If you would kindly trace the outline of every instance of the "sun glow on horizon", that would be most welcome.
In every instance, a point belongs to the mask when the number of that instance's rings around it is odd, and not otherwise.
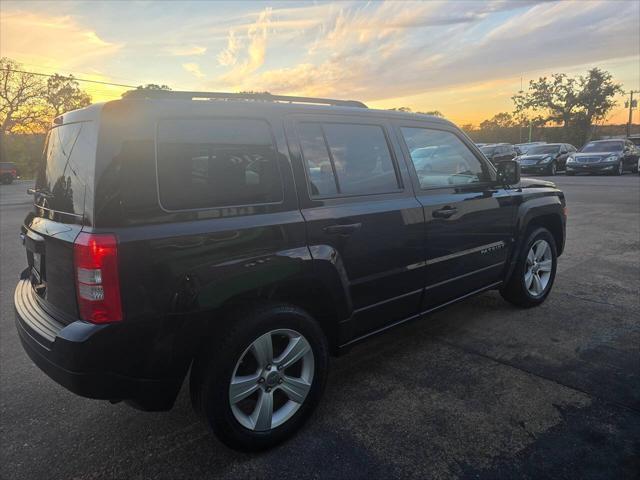
[[[577,76],[596,66],[609,71],[625,90],[640,90],[640,3],[609,1],[566,2],[492,2],[456,1],[405,3],[397,2],[281,3],[270,6],[255,2],[183,2],[137,3],[105,2],[76,3],[3,1],[0,17],[0,54],[22,63],[25,69],[45,74],[73,75],[79,78],[131,85],[151,83],[166,84],[177,90],[269,91],[273,93],[358,99],[375,108],[408,107],[415,111],[438,110],[457,124],[476,124],[500,112],[513,110],[511,98],[519,89],[522,77],[525,89],[529,80],[559,72]],[[101,84],[81,83],[95,103],[118,98],[128,88]],[[625,98],[621,98],[606,123],[627,123],[628,111],[624,109]],[[590,25],[587,37],[579,30],[583,25]],[[640,114],[636,110],[633,121],[640,122]]]

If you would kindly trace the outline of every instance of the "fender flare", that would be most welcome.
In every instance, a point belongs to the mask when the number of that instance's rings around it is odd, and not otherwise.
[[[564,249],[564,240],[566,236],[566,218],[564,212],[565,203],[564,196],[558,196],[556,193],[551,195],[545,195],[530,199],[525,201],[519,205],[516,216],[516,223],[514,241],[514,245],[504,278],[504,283],[508,282],[515,269],[517,261],[521,251],[523,242],[526,240],[526,234],[531,224],[541,217],[549,218],[551,217],[561,225],[562,235],[562,241],[557,246],[559,256]]]

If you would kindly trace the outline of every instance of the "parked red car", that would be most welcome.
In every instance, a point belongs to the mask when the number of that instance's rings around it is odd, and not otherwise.
[[[15,164],[12,162],[0,162],[0,179],[1,183],[7,184],[11,184],[17,177],[17,172]]]

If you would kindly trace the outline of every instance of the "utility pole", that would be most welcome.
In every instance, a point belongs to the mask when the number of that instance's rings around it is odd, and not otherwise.
[[[520,116],[519,129],[519,143],[522,143],[522,116]],[[521,96],[523,92],[523,79],[522,75],[520,79],[521,87],[519,93]]]
[[[637,100],[634,101],[634,93],[640,93],[640,91],[635,91],[631,90],[629,93],[630,96],[629,101],[625,102],[625,107],[629,107],[629,114],[626,132],[628,138],[631,134],[631,130],[633,118],[633,108],[637,108]]]

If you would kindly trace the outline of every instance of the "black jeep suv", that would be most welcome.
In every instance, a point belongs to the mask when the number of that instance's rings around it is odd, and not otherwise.
[[[258,95],[137,91],[118,100],[67,113],[53,122],[34,191],[34,209],[26,218],[21,233],[28,263],[15,290],[16,323],[21,341],[32,360],[54,380],[80,396],[126,402],[146,410],[170,409],[187,373],[193,402],[223,443],[239,449],[260,450],[280,442],[300,427],[319,401],[327,376],[328,358],[360,340],[488,289],[498,289],[508,301],[527,308],[542,303],[550,292],[565,238],[565,198],[550,182],[521,180],[518,162],[506,161],[495,168],[463,133],[447,120],[422,115],[370,110],[360,102]]]

